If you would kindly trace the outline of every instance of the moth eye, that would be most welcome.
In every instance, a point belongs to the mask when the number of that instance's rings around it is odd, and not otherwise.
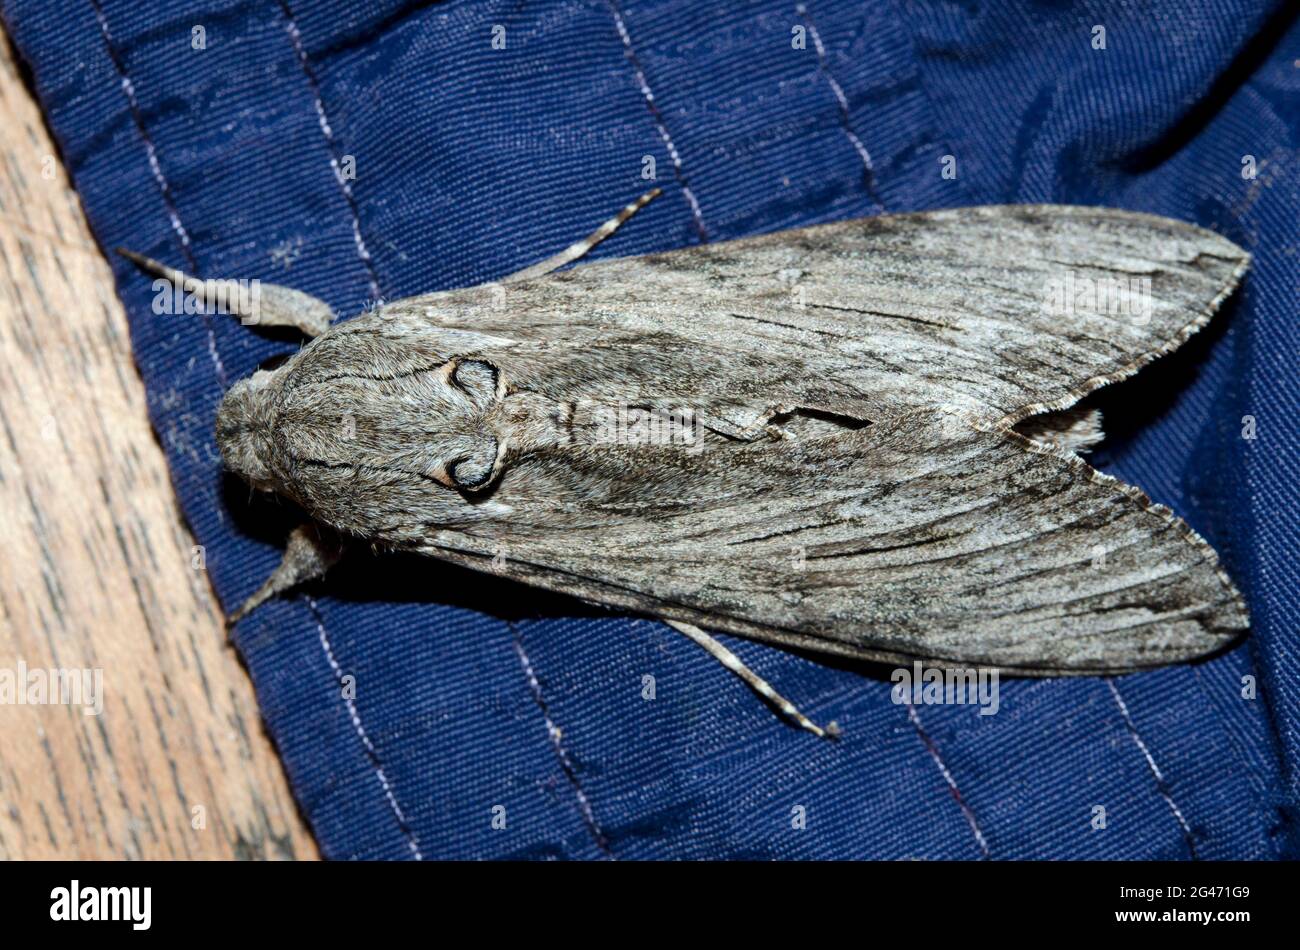
[[[481,451],[459,456],[447,465],[446,470],[449,477],[456,487],[465,490],[475,490],[484,487],[492,475],[496,462],[497,444],[494,439]]]
[[[475,359],[468,359],[457,362],[450,376],[453,385],[468,395],[474,403],[481,405],[491,402],[496,396],[499,376],[496,367],[486,361]]]

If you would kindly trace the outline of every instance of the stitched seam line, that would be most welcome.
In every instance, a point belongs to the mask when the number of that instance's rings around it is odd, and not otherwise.
[[[851,121],[848,101],[843,89],[830,71],[827,60],[825,48],[818,31],[805,4],[801,3],[796,5],[796,13],[803,19],[817,55],[819,70],[825,78],[835,97],[838,107],[839,120],[842,130],[856,151],[864,166],[864,182],[868,195],[880,211],[884,212],[884,206],[875,189],[875,171],[873,161],[864,143],[854,130]]]
[[[906,702],[908,717],[949,787],[950,792],[970,827],[984,859],[990,859],[991,855],[987,841],[978,824],[973,812],[963,799],[954,778],[942,759],[934,742],[924,729],[917,713],[912,703]]]
[[[315,621],[320,644],[337,683],[355,732],[361,741],[364,750],[391,810],[415,860],[422,861],[423,857],[417,838],[395,796],[376,749],[365,730],[355,703],[346,691],[341,668],[336,659],[316,600],[308,596],[307,602]]]
[[[1192,859],[1197,860],[1198,856],[1196,851],[1193,832],[1183,814],[1170,793],[1167,782],[1145,743],[1136,729],[1126,705],[1112,678],[1105,676],[1105,681],[1120,711],[1126,728],[1131,738],[1142,754],[1155,780],[1157,792],[1169,808],[1179,825]]]
[[[366,271],[371,296],[376,301],[381,301],[382,297],[377,274],[369,251],[362,234],[358,207],[348,180],[342,172],[340,151],[332,130],[325,107],[319,82],[311,65],[292,11],[286,0],[280,0],[280,6],[286,21],[286,28],[311,92],[319,124],[328,148],[331,167],[336,181],[344,197],[349,213],[355,247]]]
[[[611,860],[615,858],[606,836],[597,823],[592,806],[579,781],[576,770],[562,743],[562,732],[553,722],[539,682],[515,624],[506,623],[513,639],[514,647],[524,672],[534,701],[541,711],[547,732],[563,772],[574,789],[580,814],[597,847],[603,855]]]
[[[709,238],[699,203],[686,178],[680,156],[670,135],[633,47],[631,39],[621,12],[615,0],[607,0],[623,45],[626,57],[633,70],[638,86],[650,112],[655,125],[664,143],[674,167],[675,176],[689,205],[695,229],[701,242],[707,242]]]
[[[156,148],[145,125],[133,84],[113,41],[107,21],[99,0],[89,0],[103,37],[109,59],[118,75],[122,89],[127,99],[130,115],[143,142],[149,167],[157,185],[173,231],[180,241],[187,268],[190,273],[198,273],[198,265],[192,249],[190,237],[181,220],[171,193],[170,185],[162,169]],[[208,351],[220,386],[224,390],[228,383],[226,371],[218,349],[210,314],[200,313],[206,331]]]

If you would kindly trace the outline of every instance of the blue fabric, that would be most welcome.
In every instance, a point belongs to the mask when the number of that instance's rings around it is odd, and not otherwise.
[[[326,583],[258,610],[236,633],[294,790],[329,857],[750,858],[1266,858],[1297,855],[1296,804],[1300,781],[1300,596],[1295,559],[1297,429],[1296,325],[1300,36],[1293,3],[1162,0],[1136,5],[1005,2],[700,2],[693,0],[400,3],[86,0],[0,0],[101,245],[123,245],[209,276],[255,277],[300,287],[353,314],[371,301],[494,279],[563,247],[643,189],[643,156],[652,156],[666,193],[596,255],[626,255],[872,213],[998,202],[1094,203],[1157,212],[1215,228],[1255,254],[1252,274],[1210,329],[1103,400],[1111,436],[1097,463],[1172,507],[1215,545],[1253,610],[1254,633],[1241,648],[1209,662],[1119,678],[1003,682],[1000,713],[980,718],[973,707],[898,707],[879,674],[729,638],[739,655],[817,718],[844,726],[840,744],[817,741],[782,724],[733,676],[668,628],[413,558],[354,556]],[[149,280],[114,260],[154,424],[222,604],[236,606],[275,565],[290,515],[223,478],[214,444],[213,414],[224,387],[295,343],[251,332],[232,319],[153,315]],[[656,677],[656,699],[642,699],[643,675]],[[206,50],[191,49],[192,27],[205,28]],[[942,156],[956,157],[957,178],[942,177]],[[1096,804],[1106,807],[1106,829],[1090,826]],[[1106,27],[1106,49],[1093,49],[1094,24]],[[1257,439],[1241,438],[1245,415],[1256,419]],[[1257,678],[1257,698],[1242,698],[1245,676]],[[505,49],[493,48],[493,24],[505,27]],[[791,828],[799,804],[808,827]]]

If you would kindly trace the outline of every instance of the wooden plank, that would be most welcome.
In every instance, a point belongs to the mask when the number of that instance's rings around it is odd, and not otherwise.
[[[112,279],[4,34],[0,33],[0,265],[0,856],[9,859],[84,858],[305,858],[318,856],[260,720],[247,674],[228,644],[207,576],[191,566],[194,541],[182,523],[163,456],[147,422],[143,386],[132,361],[124,312],[114,293]],[[73,704],[24,705],[3,694],[3,672],[20,673],[20,662],[29,670],[102,670],[103,713],[92,716]]]

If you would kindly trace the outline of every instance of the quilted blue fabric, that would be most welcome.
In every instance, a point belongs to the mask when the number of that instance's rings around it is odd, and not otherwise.
[[[1119,678],[1003,682],[1000,712],[983,718],[970,706],[896,706],[879,671],[827,663],[728,637],[738,654],[817,719],[838,719],[846,737],[825,743],[788,727],[703,652],[656,621],[626,617],[414,558],[352,555],[328,581],[259,610],[236,629],[270,731],[325,854],[341,858],[1270,858],[1297,855],[1296,806],[1300,780],[1300,601],[1295,554],[1299,396],[1296,330],[1300,33],[1294,2],[1154,0],[1149,3],[549,0],[535,2],[0,0],[100,243],[126,246],[208,276],[256,277],[306,289],[350,315],[374,300],[489,281],[560,249],[644,189],[648,155],[666,193],[596,255],[627,255],[853,216],[979,203],[1048,202],[1100,204],[1157,212],[1217,229],[1255,254],[1252,274],[1210,329],[1102,400],[1111,434],[1096,463],[1172,507],[1215,545],[1252,608],[1254,633],[1241,648],[1209,662]],[[252,332],[233,319],[153,315],[149,280],[114,260],[154,424],[222,604],[237,606],[273,567],[292,515],[223,477],[214,443],[213,415],[224,388],[295,342]]]

